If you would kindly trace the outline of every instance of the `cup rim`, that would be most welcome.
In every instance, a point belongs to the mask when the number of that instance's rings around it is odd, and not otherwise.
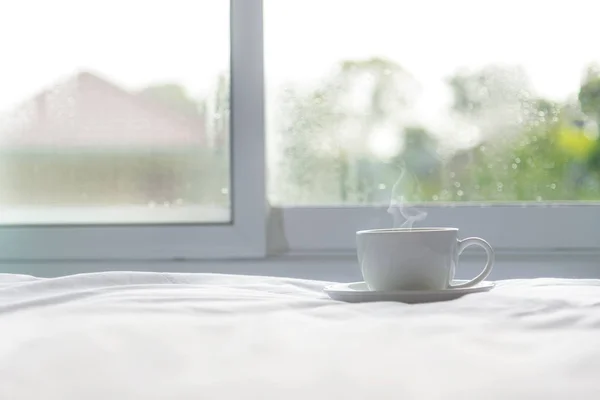
[[[411,234],[420,233],[435,233],[454,232],[458,232],[458,228],[448,227],[425,227],[421,228],[380,228],[376,229],[360,230],[356,232],[357,235],[372,234],[392,234],[413,233]]]

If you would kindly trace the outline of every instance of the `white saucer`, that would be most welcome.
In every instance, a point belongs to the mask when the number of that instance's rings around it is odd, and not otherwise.
[[[453,300],[468,294],[491,291],[495,286],[494,282],[485,281],[472,287],[457,289],[431,290],[397,291],[373,291],[368,288],[365,282],[343,283],[327,286],[324,290],[332,299],[347,302],[371,302],[392,301],[413,304]],[[455,280],[454,283],[461,283],[467,281]]]

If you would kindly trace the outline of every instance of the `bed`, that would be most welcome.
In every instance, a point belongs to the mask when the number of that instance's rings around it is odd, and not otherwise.
[[[330,282],[238,275],[108,272],[47,279],[21,275],[0,275],[0,400],[39,399],[49,400],[92,399],[347,399],[599,399],[600,391],[600,281],[545,279],[499,281],[491,293],[474,294],[450,302],[410,305],[389,302],[350,304],[332,301],[321,290]]]

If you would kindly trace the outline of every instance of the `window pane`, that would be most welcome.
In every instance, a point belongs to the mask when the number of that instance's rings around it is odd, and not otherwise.
[[[600,5],[584,0],[543,3],[532,0],[484,2],[476,0],[369,1],[319,0],[265,0],[266,68],[268,91],[270,158],[270,200],[276,204],[374,204],[402,200],[422,202],[486,201],[527,202],[600,200],[600,141],[597,133],[600,110],[600,54],[593,31]]]
[[[221,0],[175,0],[167,2],[127,0],[82,1],[66,0],[20,0],[0,4],[0,89],[0,223],[121,223],[226,222],[230,221],[229,100],[229,2]]]

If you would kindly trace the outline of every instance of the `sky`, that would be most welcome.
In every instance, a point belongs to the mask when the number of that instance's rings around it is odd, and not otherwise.
[[[378,56],[392,59],[408,71],[423,85],[420,107],[423,119],[434,119],[450,99],[444,79],[460,68],[476,68],[490,64],[522,65],[528,73],[536,91],[543,96],[559,100],[575,94],[585,67],[591,62],[600,61],[600,49],[594,41],[600,3],[592,0],[512,0],[492,1],[470,0],[265,0],[265,55],[266,77],[269,93],[289,82],[310,82],[326,75],[338,61]],[[94,71],[127,89],[138,89],[150,83],[176,81],[185,85],[194,96],[210,91],[218,73],[227,69],[229,46],[229,6],[227,0],[20,0],[0,2],[0,110],[7,110],[45,88],[79,70]]]

